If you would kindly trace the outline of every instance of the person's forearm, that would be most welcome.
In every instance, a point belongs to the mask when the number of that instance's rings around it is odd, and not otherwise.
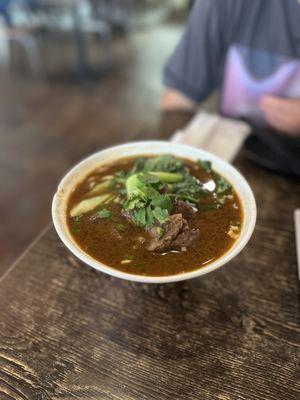
[[[197,107],[197,104],[180,92],[170,88],[167,88],[164,93],[161,100],[160,105],[160,109],[164,111],[195,111]]]

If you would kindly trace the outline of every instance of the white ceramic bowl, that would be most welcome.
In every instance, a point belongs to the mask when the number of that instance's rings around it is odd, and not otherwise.
[[[168,142],[158,141],[145,141],[143,142],[134,142],[113,147],[98,152],[83,160],[68,172],[59,184],[57,192],[54,196],[52,204],[52,216],[55,228],[62,241],[72,253],[85,263],[98,270],[116,277],[128,280],[149,283],[164,283],[185,280],[197,277],[206,274],[219,268],[235,257],[245,246],[249,240],[255,227],[256,219],[256,205],[254,196],[250,187],[241,174],[232,166],[226,162],[210,153],[193,147]],[[125,273],[104,264],[96,260],[83,251],[75,242],[68,228],[66,221],[67,202],[69,197],[75,186],[85,178],[92,171],[102,165],[107,164],[120,158],[131,156],[167,154],[166,153],[193,160],[201,159],[211,161],[214,169],[226,178],[234,187],[240,199],[243,208],[244,218],[240,235],[234,244],[223,256],[200,268],[191,272],[159,277],[155,276],[145,276]]]

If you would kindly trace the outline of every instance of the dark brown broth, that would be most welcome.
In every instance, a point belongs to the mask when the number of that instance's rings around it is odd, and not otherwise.
[[[74,190],[69,200],[67,222],[73,237],[81,249],[97,260],[111,267],[127,273],[154,276],[161,276],[172,275],[195,270],[220,257],[229,250],[235,241],[227,233],[231,225],[242,226],[242,208],[238,197],[233,189],[233,199],[227,201],[220,209],[201,211],[197,212],[189,221],[189,226],[200,230],[199,239],[184,252],[170,252],[166,254],[156,254],[149,252],[137,239],[141,237],[149,237],[147,233],[141,228],[129,223],[121,214],[122,205],[114,203],[104,206],[112,212],[112,218],[91,220],[91,216],[95,210],[82,216],[74,228],[73,219],[69,216],[71,208],[79,202],[89,190],[88,179],[96,176],[100,178],[106,175],[111,175],[121,170],[129,170],[133,165],[135,158],[123,159],[89,175]],[[190,173],[202,181],[207,180],[208,176],[204,170],[195,163],[188,160],[184,160],[185,165],[190,169]],[[121,264],[121,260],[132,258],[132,262],[128,264]],[[120,223],[125,229],[121,231],[116,228]],[[208,203],[209,199],[205,198],[203,202]]]

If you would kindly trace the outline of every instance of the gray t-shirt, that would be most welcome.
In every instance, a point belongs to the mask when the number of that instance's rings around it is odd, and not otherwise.
[[[279,94],[294,97],[300,97],[300,0],[196,0],[184,33],[178,45],[166,65],[164,71],[164,85],[178,90],[196,102],[202,101],[215,89],[225,88],[230,94],[237,86],[237,82],[233,83],[231,79],[237,79],[239,85],[247,86],[248,93],[252,93],[248,99],[253,97],[253,93],[257,94],[257,100],[262,93]],[[244,113],[236,109],[237,105],[231,104],[228,113],[237,116]],[[240,92],[241,97],[245,96],[244,87]]]

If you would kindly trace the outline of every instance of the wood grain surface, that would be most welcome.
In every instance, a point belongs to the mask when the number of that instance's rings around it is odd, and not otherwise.
[[[258,205],[258,220],[255,232],[249,244],[242,253],[226,266],[204,277],[176,284],[152,285],[127,282],[93,271],[76,260],[64,247],[51,227],[0,283],[0,400],[25,399],[169,400],[179,399],[190,400],[295,400],[300,398],[300,370],[299,366],[300,346],[299,300],[293,222],[293,209],[299,206],[300,192],[299,183],[295,180],[270,173],[247,162],[241,154],[237,164],[254,189]]]

